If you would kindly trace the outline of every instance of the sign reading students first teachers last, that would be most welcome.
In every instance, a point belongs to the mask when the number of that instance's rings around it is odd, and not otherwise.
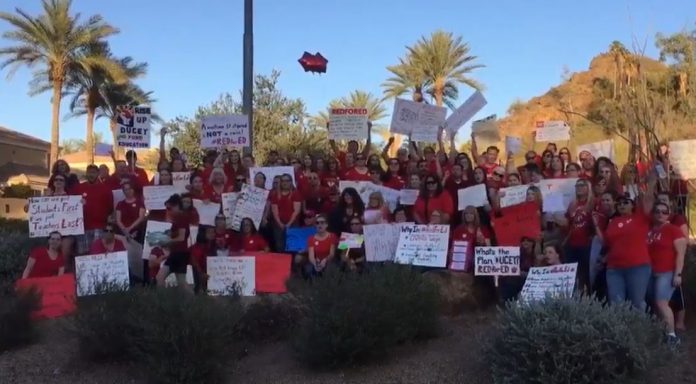
[[[206,116],[201,119],[200,132],[201,147],[205,149],[213,149],[230,146],[241,147],[249,146],[250,142],[249,137],[249,123],[247,115],[219,115],[215,116]]]
[[[151,109],[147,106],[119,106],[117,109],[117,127],[118,131],[116,140],[118,145],[125,148],[150,148]]]

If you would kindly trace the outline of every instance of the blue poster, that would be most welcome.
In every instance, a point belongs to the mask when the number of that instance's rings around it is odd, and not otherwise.
[[[315,225],[310,227],[294,227],[286,229],[286,234],[285,251],[290,252],[298,252],[306,249],[306,243],[308,238],[316,233],[316,229]]]

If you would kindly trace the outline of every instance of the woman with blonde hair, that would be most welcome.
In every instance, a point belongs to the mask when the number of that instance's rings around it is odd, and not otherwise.
[[[205,195],[207,199],[211,202],[216,203],[222,203],[222,193],[232,192],[232,186],[229,182],[224,170],[220,167],[216,167],[211,170],[208,182],[205,187]]]
[[[476,207],[472,206],[467,206],[462,212],[462,224],[453,230],[451,238],[450,251],[450,257],[456,242],[466,242],[466,253],[463,268],[463,272],[473,272],[474,268],[474,246],[491,246],[491,235],[487,228],[481,225],[480,218]]]
[[[382,192],[372,192],[369,196],[368,203],[365,208],[364,217],[364,223],[369,225],[370,224],[375,224],[390,223],[390,213],[388,208],[381,193]]]

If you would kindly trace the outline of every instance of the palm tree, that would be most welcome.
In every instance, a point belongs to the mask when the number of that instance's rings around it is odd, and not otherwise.
[[[42,68],[35,72],[31,84],[30,95],[34,95],[48,90],[52,90],[52,115],[50,160],[51,164],[57,160],[59,147],[59,127],[60,105],[65,85],[66,78],[72,69],[101,66],[105,68],[114,68],[113,63],[103,56],[94,56],[89,54],[88,47],[118,32],[118,30],[105,22],[100,15],[94,15],[83,22],[78,14],[72,16],[70,10],[72,0],[42,0],[43,13],[35,18],[17,7],[16,14],[0,12],[0,18],[15,27],[2,35],[18,45],[0,49],[0,57],[6,58],[0,65],[0,69],[10,67],[10,75],[22,66],[33,67],[38,65]]]
[[[468,43],[464,42],[461,36],[455,38],[452,33],[441,31],[434,31],[429,38],[423,37],[414,47],[407,47],[410,60],[415,70],[424,74],[427,86],[426,92],[432,96],[437,106],[446,104],[452,108],[458,94],[458,84],[464,84],[476,90],[482,90],[482,85],[467,75],[475,70],[484,67],[480,64],[473,64],[477,57],[471,55]]]
[[[97,109],[104,106],[106,102],[106,93],[116,82],[113,74],[100,67],[90,67],[72,73],[67,86],[69,93],[73,95],[70,104],[70,117],[86,115],[86,149],[91,163],[94,159],[94,150],[93,127]],[[127,57],[120,59],[113,58],[106,44],[99,44],[92,47],[93,53],[102,55],[119,64],[120,70],[129,82],[146,74],[147,63],[134,63],[132,57]]]
[[[428,85],[427,79],[425,74],[413,61],[412,56],[407,56],[406,59],[399,59],[399,64],[392,66],[388,66],[387,69],[393,76],[389,78],[382,84],[384,95],[384,99],[396,98],[410,92],[412,96],[412,100],[416,102],[423,102],[423,91]]]
[[[61,142],[60,154],[61,156],[82,151],[87,149],[87,144],[85,140],[79,139],[68,139]],[[95,143],[103,143],[103,136],[101,132],[94,132],[93,138]]]

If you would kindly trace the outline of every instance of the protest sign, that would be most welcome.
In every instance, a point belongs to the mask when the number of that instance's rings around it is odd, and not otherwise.
[[[519,153],[521,148],[522,143],[521,138],[512,136],[506,136],[505,139],[505,144],[506,152],[514,155]]]
[[[572,263],[570,264],[563,264],[546,267],[534,267],[529,270],[522,290],[520,296],[520,300],[529,301],[534,301],[543,299],[549,296],[553,297],[561,295],[566,296],[572,295],[574,290],[578,263]]]
[[[375,262],[392,261],[397,248],[402,227],[414,225],[412,223],[393,223],[389,224],[381,224],[365,225],[363,229],[366,260],[369,262]]]
[[[172,172],[172,184],[174,188],[178,194],[182,194],[188,192],[187,186],[191,185],[190,184],[190,180],[191,172]],[[160,181],[160,176],[158,171],[153,177],[154,185],[159,185]]]
[[[250,218],[254,223],[256,230],[259,230],[268,199],[269,191],[264,189],[255,187],[244,183],[236,201],[236,205],[232,217],[232,221],[231,225],[233,230],[240,231],[241,220],[245,218]]]
[[[578,160],[581,156],[579,155],[584,152],[588,152],[596,159],[600,157],[606,157],[610,159],[613,159],[614,152],[613,147],[613,141],[612,139],[588,144],[578,145],[577,150]]]
[[[231,295],[237,290],[243,296],[255,296],[256,291],[255,266],[255,257],[243,256],[241,257],[207,257],[207,273],[210,277],[208,281],[208,293],[211,295]]]
[[[338,249],[343,250],[354,248],[361,248],[363,244],[364,239],[363,235],[343,232],[340,236],[338,247]]]
[[[215,226],[215,218],[220,211],[221,204],[212,202],[207,203],[201,200],[193,199],[193,204],[197,211],[199,215],[199,224],[204,225]]]
[[[383,186],[375,184],[371,182],[359,182],[360,189],[358,191],[362,199],[365,203],[369,202],[369,197],[371,193],[375,192],[379,192],[382,196],[390,211],[392,212],[398,206],[400,194],[400,191]]]
[[[165,185],[161,186],[147,186],[143,187],[143,197],[145,206],[147,210],[162,210],[166,209],[165,202],[173,195],[178,193],[173,185]]]
[[[145,240],[143,246],[142,258],[147,260],[150,256],[150,254],[155,245],[150,243],[155,239],[161,239],[166,236],[167,232],[171,229],[171,223],[166,222],[162,222],[149,220],[146,224]]]
[[[125,196],[122,189],[115,189],[117,190],[112,190],[113,206],[114,210],[116,209],[117,204],[121,201],[125,200]]]
[[[77,285],[77,297],[92,295],[105,292],[99,292],[98,289],[111,289],[115,288],[123,290],[128,289],[129,285],[129,264],[127,251],[120,252],[79,256],[75,258],[75,273]]]
[[[696,140],[683,140],[681,141],[675,141],[669,142],[669,163],[679,177],[683,180],[687,180],[696,178]]]
[[[290,277],[291,259],[291,255],[278,253],[252,253],[249,255],[255,258],[255,286],[256,293],[287,293],[286,282]]]
[[[570,204],[575,198],[575,185],[578,179],[579,178],[570,178],[566,179],[547,179],[541,180],[538,184],[540,190],[542,194],[543,202],[543,212],[565,212]]]
[[[128,106],[119,106],[117,109],[117,135],[116,139],[119,147],[130,148],[150,148],[151,107],[143,106],[132,107]]]
[[[83,206],[81,196],[50,196],[46,197],[35,197],[29,198],[28,215],[29,237],[48,237],[51,232],[58,231],[63,236],[84,234]]]
[[[414,205],[419,195],[419,190],[417,189],[402,189],[399,194],[399,204],[404,205]]]
[[[247,115],[240,115],[233,114],[229,115],[206,116],[201,118],[200,131],[201,148],[206,149],[214,149],[231,146],[240,146],[244,147],[249,145],[249,123]]]
[[[331,108],[329,117],[328,138],[335,140],[359,140],[367,138],[368,130],[368,110],[365,108]]]
[[[452,255],[449,267],[450,270],[461,271],[469,271],[471,268],[472,261],[469,256],[469,241],[454,241],[452,249]]]
[[[234,215],[239,194],[240,193],[234,192],[230,192],[228,193],[224,193],[221,195],[222,203],[222,212],[226,218],[226,226],[229,230],[233,227]]]
[[[444,125],[446,114],[446,108],[397,98],[395,101],[390,128],[390,132],[407,135],[420,130],[426,127],[438,127]]]
[[[487,101],[480,91],[476,91],[447,118],[445,122],[445,127],[446,131],[450,137],[453,137],[462,126],[467,122],[487,104]]]
[[[515,186],[503,188],[499,189],[500,207],[502,208],[522,203],[526,201],[527,192],[530,186],[526,185],[518,185],[520,186]]]
[[[315,225],[310,227],[296,227],[286,228],[285,251],[290,252],[298,252],[302,251],[306,249],[307,239],[316,233],[316,229]]]
[[[497,115],[493,114],[486,117],[482,119],[474,121],[471,128],[473,134],[492,135],[499,139],[499,134],[497,122]]]
[[[476,276],[519,276],[520,272],[520,247],[474,247],[475,273]]]
[[[496,236],[497,244],[503,246],[519,246],[522,237],[527,237],[533,239],[537,239],[541,232],[540,216],[536,202],[525,202],[520,204],[514,205],[500,209],[500,214],[492,217],[491,224],[494,230]]]
[[[537,123],[537,127],[535,137],[535,142],[549,142],[566,141],[570,140],[570,127],[563,121],[547,121],[545,122]]]
[[[411,225],[409,226],[402,226],[395,256],[395,262],[402,264],[409,264],[418,266],[437,267],[445,267],[447,262],[447,257],[449,241],[449,225]]]
[[[30,289],[36,289],[41,296],[39,309],[32,313],[32,319],[46,319],[55,318],[69,314],[75,311],[76,307],[75,296],[76,288],[74,275],[70,274],[66,274],[59,276],[21,279],[16,282],[15,286],[18,291]]]
[[[465,209],[469,205],[476,207],[482,207],[488,204],[487,190],[485,184],[478,184],[473,186],[461,189],[458,190],[458,210],[461,211]]]
[[[352,181],[343,180],[339,180],[339,189],[342,193],[346,188],[351,188],[355,189],[358,193],[359,194],[364,190],[364,186],[366,182]]]
[[[383,217],[388,215],[381,209],[366,209],[363,216],[363,224],[378,224],[384,222],[388,222],[390,217]]]
[[[252,183],[258,173],[264,174],[265,178],[265,189],[271,190],[273,186],[273,179],[277,176],[281,176],[285,174],[289,175],[292,178],[294,187],[297,187],[295,176],[294,168],[291,166],[282,166],[278,167],[254,167],[250,168],[250,174]]]

